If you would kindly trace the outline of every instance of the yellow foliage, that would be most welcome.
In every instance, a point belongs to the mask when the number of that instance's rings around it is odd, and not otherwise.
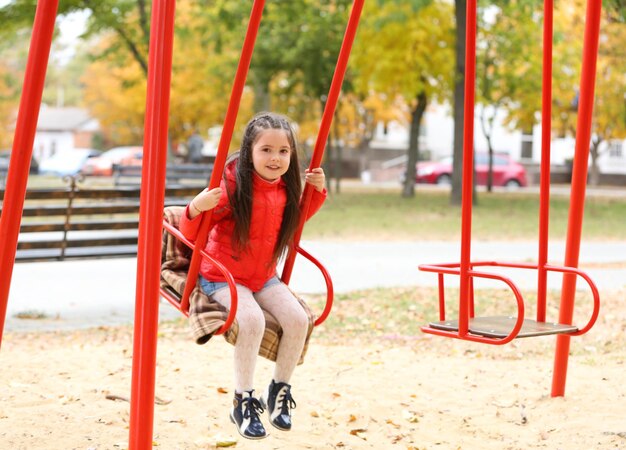
[[[392,99],[401,94],[408,104],[414,101],[418,93],[424,91],[429,99],[446,99],[450,92],[454,63],[453,7],[449,2],[434,1],[430,5],[415,11],[409,2],[387,2],[380,7],[376,2],[371,2],[365,6],[363,23],[353,52],[352,63],[357,73],[355,84],[358,90],[363,93],[374,91],[384,93]]]
[[[206,138],[206,130],[210,127],[222,124],[226,113],[234,72],[233,59],[238,58],[239,49],[225,50],[219,54],[213,49],[211,43],[203,43],[192,31],[202,26],[201,19],[194,12],[192,1],[185,0],[177,3],[170,97],[169,137],[173,144],[183,141],[196,129]],[[117,144],[140,144],[143,139],[143,132],[147,83],[138,63],[127,54],[121,62],[117,53],[117,59],[110,57],[98,60],[91,64],[82,80],[85,84],[85,103],[104,129],[105,138]],[[252,98],[249,92],[245,91],[241,102],[237,125],[238,130],[248,121],[252,113]],[[119,38],[113,33],[102,38],[98,46],[99,52],[118,44]]]
[[[127,64],[117,64],[107,60],[98,60],[90,65],[82,79],[85,86],[84,101],[93,116],[98,119],[103,130],[106,140],[118,144],[141,144],[143,140],[143,127],[146,93],[146,80],[138,64],[131,61],[129,56]],[[103,39],[102,46],[106,46],[112,38]]]

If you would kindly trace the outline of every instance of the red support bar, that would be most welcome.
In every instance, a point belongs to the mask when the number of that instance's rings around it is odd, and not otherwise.
[[[152,448],[158,319],[160,264],[162,232],[162,218],[164,203],[165,179],[168,139],[168,123],[174,29],[175,0],[153,1],[152,10],[147,97],[144,136],[144,155],[142,171],[137,266],[137,277],[130,414],[129,450],[147,450]]]
[[[536,313],[537,321],[544,322],[546,313],[547,273],[545,268],[548,258],[548,249],[550,186],[551,133],[552,91],[552,60],[553,38],[553,0],[544,0],[543,50],[542,83],[542,123],[541,127],[542,137],[540,179],[539,235],[538,262],[537,309]]]
[[[445,296],[444,277],[444,273],[438,273],[438,288],[439,310],[439,320],[444,322],[445,318]]]
[[[578,267],[585,197],[589,150],[591,133],[596,71],[601,15],[601,1],[595,0],[589,0],[587,4],[582,62],[575,153],[573,167],[568,226],[565,256],[565,266],[572,267]],[[557,336],[551,396],[564,396],[569,352],[570,336]],[[571,324],[573,316],[574,298],[576,287],[576,277],[571,275],[565,275],[563,280],[559,322],[565,324]]]
[[[23,85],[23,92],[21,97],[5,190],[5,195],[0,222],[0,290],[0,346],[2,340],[11,282],[24,203],[34,140],[42,96],[58,5],[58,0],[44,0],[37,3],[32,35]]]
[[[357,30],[363,6],[365,0],[354,0],[351,12],[342,43],[321,122],[309,169],[318,168],[322,160],[332,121],[342,86],[350,54]],[[299,226],[294,236],[294,241],[285,261],[281,278],[284,283],[288,284],[290,280],[299,243],[308,212],[313,192],[313,188],[307,183],[304,189],[300,206],[301,213]]]
[[[232,89],[229,103],[220,139],[209,185],[209,189],[219,187],[229,149],[242,95],[246,80],[262,16],[265,0],[255,0],[252,9],[247,31],[244,42]],[[181,309],[186,312],[189,306],[189,297],[196,285],[201,261],[201,251],[206,245],[212,217],[212,210],[202,212],[201,221],[188,273],[187,280],[181,302]]]
[[[469,277],[471,253],[471,235],[473,191],[473,152],[474,130],[474,112],[475,96],[476,24],[477,4],[476,0],[468,0],[466,10],[467,17],[466,28],[465,80],[463,154],[462,189],[462,222],[461,245],[461,270],[459,304],[459,334],[463,335],[468,332],[469,318],[469,299],[470,281]]]

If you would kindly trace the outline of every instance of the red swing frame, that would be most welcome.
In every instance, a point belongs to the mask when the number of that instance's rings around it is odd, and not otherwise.
[[[191,243],[168,224],[161,224],[164,201],[168,122],[173,43],[175,0],[154,1],[152,6],[147,98],[144,137],[144,156],[142,174],[140,217],[138,245],[137,274],[129,443],[129,449],[152,449],[158,308],[160,289],[160,244],[164,227],[194,249],[188,288],[180,302],[166,292],[164,296],[182,312],[187,313],[189,294],[197,279],[197,270],[201,257],[206,257],[199,242]],[[58,5],[58,0],[40,0],[37,5],[24,82],[25,89],[20,102],[0,226],[0,304],[0,339],[1,343],[26,189],[26,185]],[[264,0],[254,0],[249,24],[220,142],[219,152],[209,186],[218,187],[224,164],[264,5]],[[322,120],[310,168],[319,168],[363,6],[364,0],[354,0]],[[288,284],[294,263],[295,253],[299,253],[311,261],[322,271],[327,287],[327,303],[322,313],[315,323],[320,324],[328,315],[332,306],[332,280],[320,262],[300,247],[299,242],[302,231],[302,220],[293,246],[286,259],[282,280]],[[311,189],[306,185],[300,210],[307,212],[310,203]],[[226,269],[222,267],[235,301],[234,281]],[[235,318],[234,300],[230,315],[220,332],[225,331]],[[204,214],[202,221],[205,235],[210,227],[210,214]]]
[[[167,120],[169,97],[169,84],[171,73],[171,58],[173,35],[173,0],[169,0],[172,7],[153,9],[153,32],[158,28],[154,24],[161,24],[160,30],[151,41],[155,44],[150,47],[150,73],[154,73],[154,80],[150,76],[148,86],[148,107],[152,104],[152,114],[146,116],[146,133],[155,136],[153,147],[148,147],[148,154],[156,154],[159,161],[154,167],[144,159],[142,182],[142,207],[158,208],[158,214],[140,211],[140,222],[152,231],[145,230],[144,238],[148,242],[156,242],[162,231],[163,227],[194,249],[191,261],[184,293],[180,301],[167,291],[161,290],[160,294],[186,315],[188,311],[189,297],[197,281],[199,265],[202,257],[210,257],[203,250],[207,240],[211,222],[212,211],[203,213],[199,232],[195,243],[186,240],[178,230],[165,223],[161,227],[164,199],[165,160],[167,129]],[[150,247],[146,244],[138,249],[138,274],[130,422],[129,449],[148,449],[152,446],[154,387],[158,317],[158,295],[146,291],[158,284],[160,258],[149,254]],[[253,6],[218,149],[218,153],[209,185],[209,189],[219,186],[224,167],[242,93],[264,7],[264,0],[255,0]],[[316,168],[320,165],[333,116],[337,103],[363,6],[364,0],[354,0],[322,119],[313,156],[309,168]],[[311,261],[322,271],[327,287],[327,299],[325,308],[314,324],[318,325],[326,319],[332,306],[333,291],[331,277],[321,263],[298,245],[305,220],[301,220],[290,252],[285,263],[288,275],[283,274],[282,281],[288,283],[296,251]],[[237,299],[234,279],[223,266],[211,258],[227,279],[232,297],[228,318],[216,334],[222,333],[228,329],[235,317]],[[304,190],[300,207],[304,218],[309,207],[312,192],[307,184]],[[149,271],[143,266],[142,261],[146,264],[150,262],[155,265]],[[140,279],[140,275],[153,277],[150,281]],[[143,235],[140,228],[140,243]]]
[[[151,448],[158,317],[160,255],[154,243],[161,241],[164,196],[167,131],[175,0],[153,1],[145,135],[147,151],[144,156],[138,258],[135,330],[131,405],[130,448]],[[551,89],[552,0],[545,0],[544,9],[543,142],[541,189],[539,263],[522,267],[538,269],[538,297],[545,299],[546,284],[545,277],[548,271],[564,271],[559,323],[572,324],[576,276],[582,276],[591,287],[594,298],[594,312],[588,324],[577,332],[557,336],[552,395],[561,397],[564,393],[570,336],[590,329],[598,315],[599,296],[590,278],[577,269],[579,256],[594,92],[601,5],[600,1],[588,1],[586,16],[579,109],[565,260],[565,266],[547,266],[547,241],[549,173],[549,133]],[[0,220],[0,311],[0,345],[2,336],[26,189],[27,177],[58,5],[58,0],[40,0],[37,6],[24,82],[25,89],[20,101],[2,216]],[[513,284],[498,275],[477,272],[472,269],[480,265],[520,266],[504,263],[470,261],[471,225],[473,116],[475,63],[476,0],[468,0],[467,42],[469,50],[466,54],[466,83],[463,186],[463,218],[461,263],[426,265],[421,269],[437,272],[441,281],[444,274],[458,274],[461,280],[459,331],[454,337],[469,339],[469,319],[473,316],[472,277],[477,276],[500,279],[513,288]],[[297,241],[289,255],[282,278],[289,281],[296,251],[308,257],[299,246],[300,231]],[[363,0],[355,0],[349,24],[353,24],[353,16],[360,16]],[[321,127],[329,126],[333,115],[328,101]],[[538,302],[538,321],[544,320],[545,301]],[[519,311],[523,317],[523,302],[516,292]],[[325,145],[321,129],[316,147]],[[253,11],[261,9],[263,2],[255,1]],[[347,57],[342,47],[340,58]],[[426,326],[424,332],[435,332]]]
[[[551,396],[564,396],[570,337],[586,333],[594,324],[598,316],[600,302],[598,289],[590,277],[578,269],[578,263],[584,206],[595,80],[601,6],[599,1],[588,1],[587,6],[575,154],[572,180],[565,262],[563,266],[547,265],[549,209],[552,75],[553,0],[544,0],[542,99],[542,148],[540,188],[539,252],[537,264],[471,260],[471,231],[473,184],[473,150],[476,33],[476,18],[477,0],[467,0],[465,97],[464,102],[465,115],[463,145],[461,262],[419,265],[420,270],[438,273],[439,301],[439,322],[433,322],[421,328],[425,333],[494,345],[503,345],[518,337],[558,334]],[[514,294],[518,311],[516,319],[500,317],[480,318],[474,316],[474,277],[498,280],[507,285]],[[479,271],[475,268],[488,266],[538,270],[538,288],[536,322],[524,318],[524,303],[520,290],[510,278],[494,273]],[[580,328],[572,325],[577,276],[588,284],[593,297],[593,308],[588,323]],[[546,291],[548,271],[564,273],[558,323],[546,323]],[[460,276],[459,313],[457,321],[446,321],[444,278],[446,274]]]

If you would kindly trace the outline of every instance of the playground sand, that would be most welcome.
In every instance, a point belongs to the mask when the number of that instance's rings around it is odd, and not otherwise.
[[[305,364],[298,368],[292,381],[297,407],[294,411],[294,429],[287,433],[271,429],[271,436],[261,441],[247,441],[239,436],[228,418],[232,395],[232,348],[220,336],[201,347],[192,342],[185,322],[163,323],[159,329],[153,440],[155,449],[209,449],[219,447],[250,449],[481,449],[626,449],[626,391],[624,387],[626,310],[623,292],[604,303],[600,321],[588,335],[572,339],[566,397],[550,398],[554,345],[554,337],[519,340],[500,348],[429,336],[417,331],[412,336],[383,335],[375,338],[346,335],[339,340],[325,335],[323,326],[316,330]],[[129,405],[132,359],[132,327],[112,327],[73,331],[5,334],[0,355],[0,448],[10,450],[125,449],[128,445]],[[259,391],[271,377],[272,363],[259,359],[256,378]]]

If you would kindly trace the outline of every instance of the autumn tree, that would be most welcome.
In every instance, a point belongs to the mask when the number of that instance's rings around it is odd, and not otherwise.
[[[592,137],[589,145],[591,161],[589,182],[592,186],[598,184],[599,178],[598,160],[601,155],[602,143],[626,138],[626,99],[623,94],[626,90],[626,55],[623,50],[626,40],[626,8],[617,0],[605,1],[606,8],[603,12],[600,27],[599,52],[597,61],[595,95],[592,125]],[[555,15],[555,52],[558,56],[564,69],[556,81],[561,89],[555,93],[555,105],[560,108],[557,111],[558,131],[561,136],[576,134],[577,109],[578,105],[577,97],[580,79],[586,3],[582,0],[575,0],[564,4],[560,4]]]
[[[410,133],[406,173],[402,191],[402,197],[413,197],[415,188],[416,165],[419,155],[419,137],[422,118],[430,101],[447,99],[450,95],[454,62],[453,51],[454,39],[451,4],[444,2],[395,2],[371,2],[364,12],[364,22],[359,39],[354,49],[353,62],[358,71],[355,83],[360,92],[365,93],[373,92],[383,93],[389,97],[402,96],[410,107]]]
[[[497,115],[502,111],[506,112],[505,126],[523,131],[532,130],[537,120],[537,114],[541,107],[541,68],[542,48],[536,44],[541,41],[541,23],[538,19],[541,3],[535,0],[510,0],[501,2],[496,6],[491,4],[480,10],[477,34],[477,51],[476,102],[480,107],[477,119],[487,143],[489,167],[486,190],[491,191],[493,182],[493,151],[492,136]]]
[[[601,36],[597,66],[595,103],[594,107],[592,140],[590,148],[591,162],[589,183],[596,186],[599,182],[599,173],[598,160],[601,155],[600,144],[614,140],[621,140],[626,139],[626,52],[625,48],[626,40],[626,3],[617,11],[613,11],[609,8],[603,16],[601,24]],[[621,13],[620,19],[616,19],[615,12]]]

